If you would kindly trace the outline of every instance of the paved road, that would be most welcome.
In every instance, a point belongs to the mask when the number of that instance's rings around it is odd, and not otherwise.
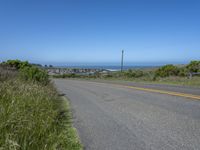
[[[92,82],[109,83],[113,84],[117,84],[129,86],[134,86],[138,87],[147,88],[163,90],[177,92],[185,93],[189,94],[200,95],[200,87],[181,86],[175,85],[160,84],[148,83],[131,82],[129,81],[112,80],[105,80],[101,79],[97,79],[95,80],[89,80]]]
[[[72,80],[54,79],[55,83],[60,92],[65,93],[70,100],[72,106],[74,118],[74,124],[78,131],[83,144],[84,144],[86,150],[151,150],[171,150],[175,149],[186,150],[196,150],[200,149],[200,101],[176,96],[154,93],[131,89],[111,84]]]

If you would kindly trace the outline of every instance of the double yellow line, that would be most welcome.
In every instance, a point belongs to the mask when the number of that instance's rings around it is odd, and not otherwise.
[[[184,93],[175,92],[162,90],[152,89],[148,88],[144,88],[140,87],[130,86],[121,85],[119,86],[124,87],[126,88],[138,90],[143,91],[152,92],[156,93],[165,94],[176,96],[188,98],[200,100],[200,95],[196,95]]]

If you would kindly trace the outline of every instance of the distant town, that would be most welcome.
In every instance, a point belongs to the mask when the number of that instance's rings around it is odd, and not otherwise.
[[[67,68],[51,67],[45,67],[45,68],[47,71],[49,75],[57,75],[70,74],[74,74],[87,75],[91,75],[97,73],[107,73],[111,71],[104,69],[92,69],[86,68],[88,69],[84,68]]]

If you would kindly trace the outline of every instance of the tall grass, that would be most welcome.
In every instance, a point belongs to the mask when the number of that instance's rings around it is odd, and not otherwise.
[[[60,150],[64,149],[69,150],[76,150],[81,149],[81,145],[78,139],[74,130],[71,125],[69,110],[68,106],[65,101],[60,98],[55,90],[52,85],[45,86],[41,84],[37,84],[32,82],[26,82],[16,78],[17,79],[12,80],[0,81],[0,149],[3,150],[52,150],[56,149]]]

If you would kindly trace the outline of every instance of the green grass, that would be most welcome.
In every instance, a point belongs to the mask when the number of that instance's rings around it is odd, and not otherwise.
[[[193,86],[200,87],[200,77],[194,77],[191,79],[186,78],[188,77],[173,77],[157,78],[156,80],[152,80],[148,78],[144,78],[143,77],[139,78],[105,78],[104,80],[122,81],[127,81],[143,83],[147,83],[162,84],[176,85]]]
[[[155,81],[153,82],[160,84],[158,83],[162,84],[166,84],[177,85],[192,86],[196,87],[200,87],[200,77],[192,77],[192,79],[189,79],[185,77],[165,77],[167,78],[162,78],[158,79]]]
[[[152,80],[149,78],[144,77],[136,78],[132,78],[118,77],[102,78],[69,78],[71,79],[86,80],[97,81],[101,82],[99,81],[114,81],[127,82],[131,82],[146,83],[159,84],[176,85],[185,86],[200,87],[200,77],[195,76],[197,77],[192,77],[192,79],[188,79],[187,77],[173,77],[157,78],[156,80]]]
[[[124,80],[125,79],[122,79],[120,80],[129,81],[142,83],[146,83],[161,84],[174,85],[187,86],[200,87],[200,77],[194,77],[191,79],[186,78],[188,77],[179,77],[175,76],[177,77],[170,76],[172,77],[158,78],[155,80],[151,80],[144,78],[134,78],[136,79],[132,78],[134,79],[129,78]]]
[[[81,150],[82,148],[78,137],[76,131],[73,127],[71,121],[71,116],[68,102],[59,97],[57,92],[51,84],[46,86],[30,82],[25,82],[16,78],[15,80],[0,81],[0,150]]]

